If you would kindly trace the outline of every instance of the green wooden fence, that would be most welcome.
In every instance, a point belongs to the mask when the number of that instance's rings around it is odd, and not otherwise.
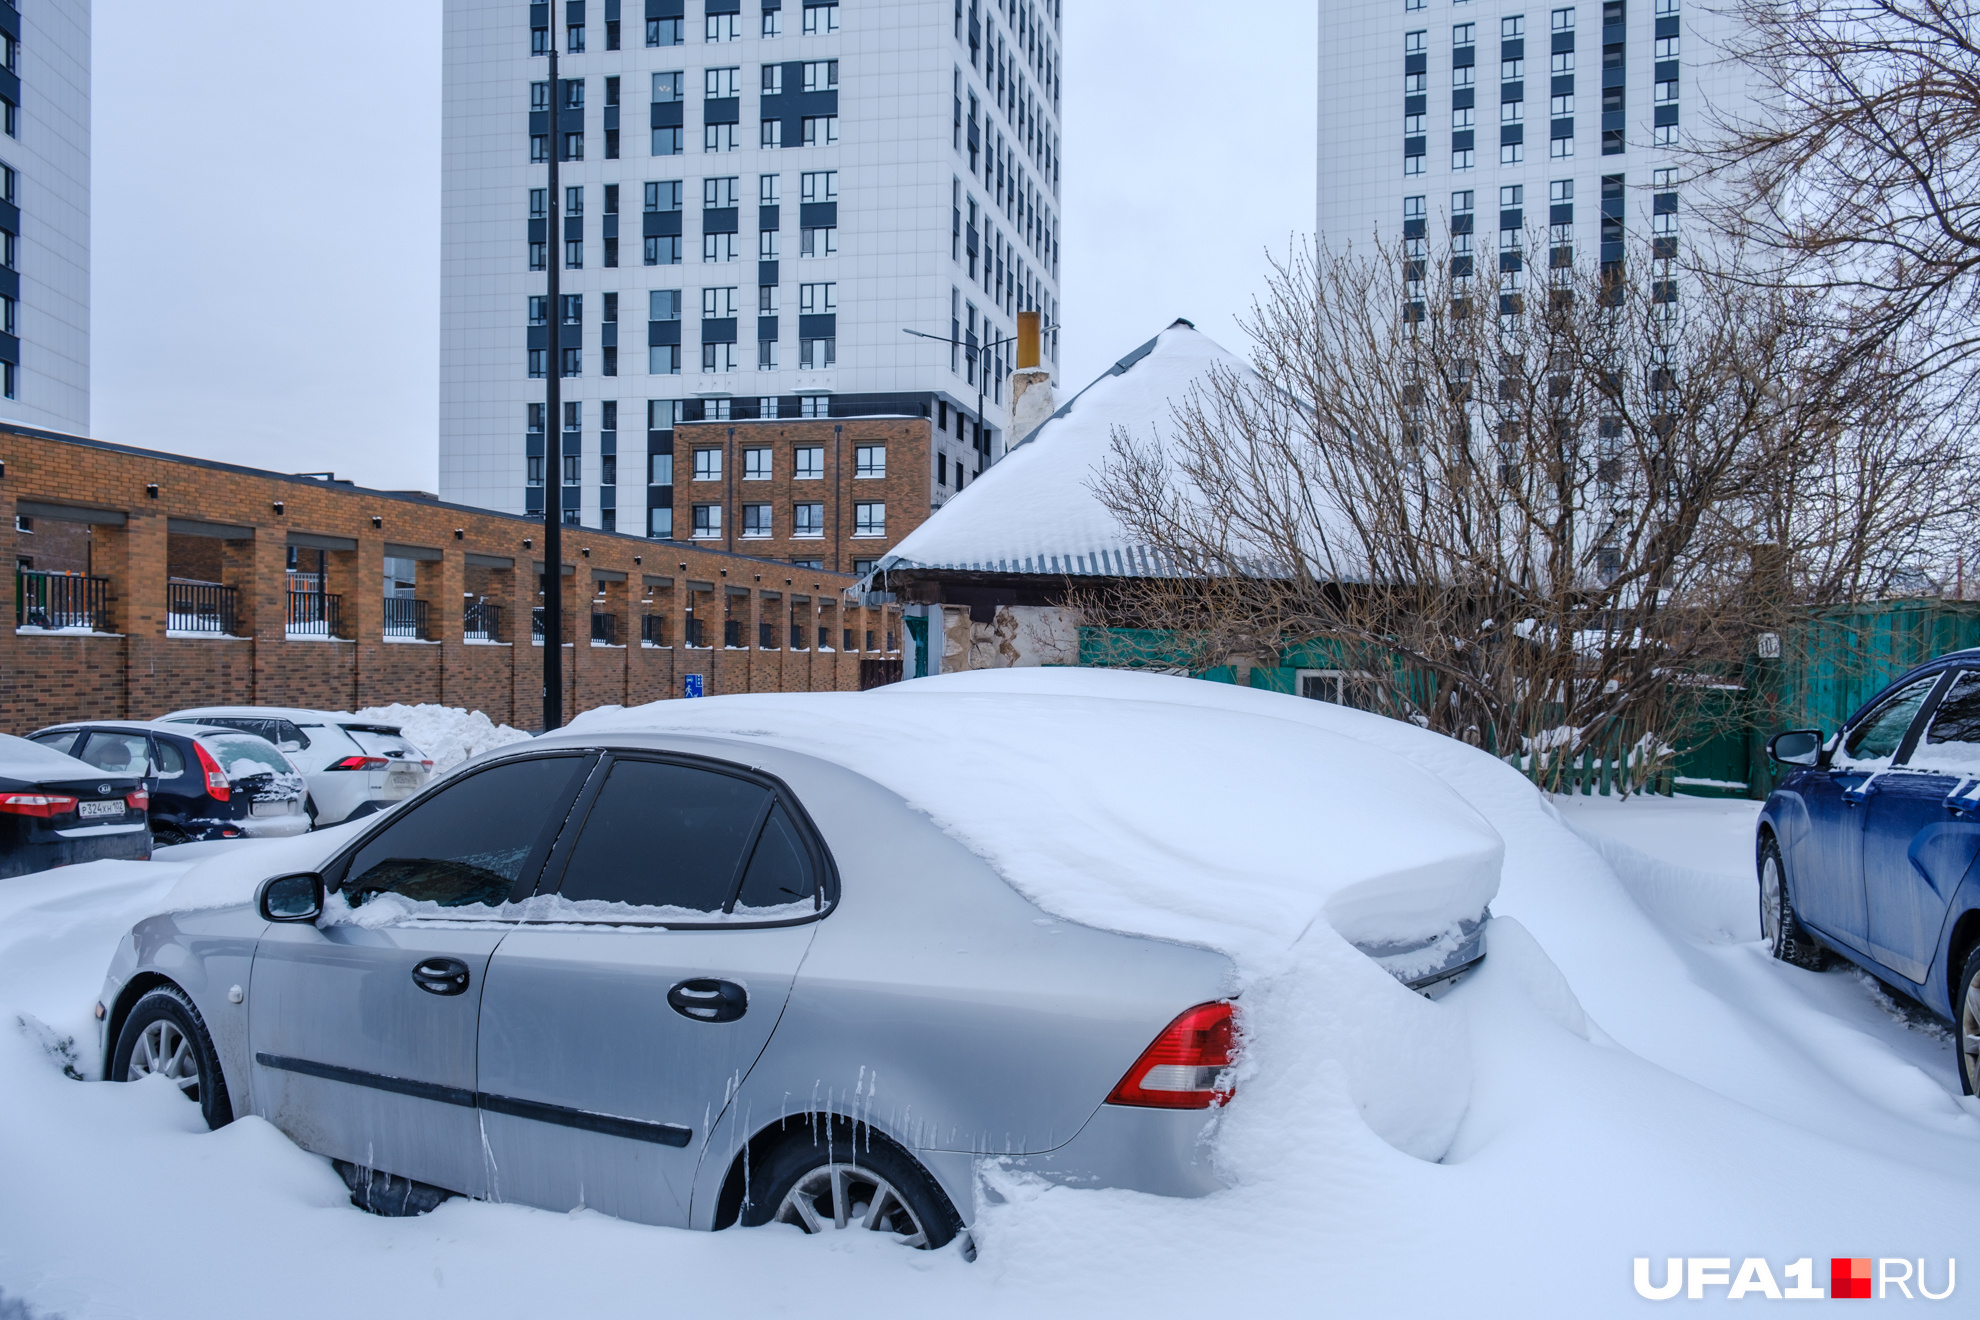
[[[1716,694],[1696,730],[1674,738],[1675,755],[1643,791],[1729,797],[1765,797],[1776,776],[1764,753],[1767,739],[1783,729],[1805,727],[1833,731],[1895,677],[1915,665],[1954,650],[1980,647],[1980,601],[1902,600],[1828,611],[1779,638],[1779,657],[1752,657],[1743,675]],[[1209,681],[1236,683],[1236,672],[1228,666],[1191,671],[1171,634],[1155,630],[1081,628],[1080,665],[1190,672]],[[1583,750],[1566,772],[1567,792],[1608,795],[1637,780],[1631,752],[1620,746]],[[1283,665],[1252,668],[1251,687],[1296,694],[1299,671],[1340,669],[1339,654],[1320,642],[1283,656]],[[1512,757],[1529,774],[1534,769],[1529,756]]]

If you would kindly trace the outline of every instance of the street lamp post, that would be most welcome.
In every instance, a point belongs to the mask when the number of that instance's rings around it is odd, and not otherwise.
[[[551,3],[548,48],[549,87],[545,248],[546,290],[545,485],[543,503],[544,570],[539,580],[543,602],[543,657],[542,719],[545,733],[560,728],[563,723],[561,533],[562,522],[561,365],[560,253],[558,160],[560,104],[556,42],[555,3]]]
[[[991,352],[1004,344],[1017,342],[1017,335],[1005,336],[986,341],[979,345],[960,340],[911,329],[903,328],[902,333],[951,345],[973,354],[980,351],[984,357],[977,379],[978,387],[978,406],[976,412],[976,422],[980,435],[984,424],[984,401]],[[1055,332],[1062,328],[1058,323],[1048,326],[1041,325],[1041,334]],[[987,452],[987,442],[984,447]]]

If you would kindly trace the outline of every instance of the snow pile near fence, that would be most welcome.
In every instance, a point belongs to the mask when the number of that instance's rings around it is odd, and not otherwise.
[[[366,708],[355,713],[358,719],[401,727],[404,736],[434,761],[435,774],[443,774],[475,755],[532,737],[527,733],[504,724],[497,724],[482,712],[433,704],[395,704]]]

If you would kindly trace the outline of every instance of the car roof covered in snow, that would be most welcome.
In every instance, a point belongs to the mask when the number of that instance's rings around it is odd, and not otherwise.
[[[78,780],[88,778],[133,778],[128,773],[108,771],[18,736],[0,734],[0,778],[25,783]]]
[[[285,719],[300,725],[331,724],[374,730],[390,730],[397,732],[397,726],[363,719],[351,712],[269,706],[209,706],[172,712],[161,718],[171,721],[201,718],[244,718]]]
[[[1167,438],[1173,407],[1181,404],[1220,367],[1249,378],[1254,374],[1244,361],[1181,319],[1116,363],[883,557],[879,571],[914,569],[1066,575],[1136,576],[1159,572],[1156,556],[1121,525],[1090,487],[1107,465],[1117,427],[1142,442]]]
[[[573,721],[567,733],[609,746],[613,734],[723,738],[795,751],[847,768],[890,789],[990,863],[1014,887],[1048,912],[1099,927],[1211,946],[1256,966],[1280,954],[1322,922],[1353,943],[1426,938],[1477,918],[1496,892],[1503,846],[1494,829],[1439,778],[1350,729],[1359,713],[1291,697],[1219,705],[1215,688],[1256,700],[1269,695],[1189,679],[1072,669],[1022,669],[923,679],[866,692],[735,696],[588,712]]]

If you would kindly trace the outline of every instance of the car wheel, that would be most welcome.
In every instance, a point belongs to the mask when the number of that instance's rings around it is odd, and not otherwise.
[[[225,1082],[209,1033],[192,1001],[175,986],[163,985],[146,992],[134,1005],[119,1034],[108,1075],[112,1080],[132,1081],[154,1073],[171,1079],[189,1099],[198,1103],[209,1128],[218,1128],[232,1121],[233,1116]]]
[[[1827,963],[1827,951],[1811,937],[1795,915],[1789,893],[1786,874],[1777,842],[1770,836],[1761,847],[1758,866],[1760,914],[1763,937],[1774,958],[1808,970],[1821,970]]]
[[[152,831],[154,847],[162,847],[175,846],[191,842],[190,837],[177,827],[167,824],[153,824]]]
[[[853,1228],[890,1234],[904,1245],[925,1249],[936,1249],[949,1243],[963,1227],[947,1197],[920,1166],[891,1143],[846,1129],[834,1129],[829,1140],[824,1130],[805,1125],[773,1149],[756,1172],[763,1199],[745,1208],[740,1220],[746,1225],[793,1224],[809,1234]]]
[[[1964,1094],[1980,1094],[1980,947],[1975,947],[1966,957],[1953,1003],[1957,1034],[1960,1073]]]

